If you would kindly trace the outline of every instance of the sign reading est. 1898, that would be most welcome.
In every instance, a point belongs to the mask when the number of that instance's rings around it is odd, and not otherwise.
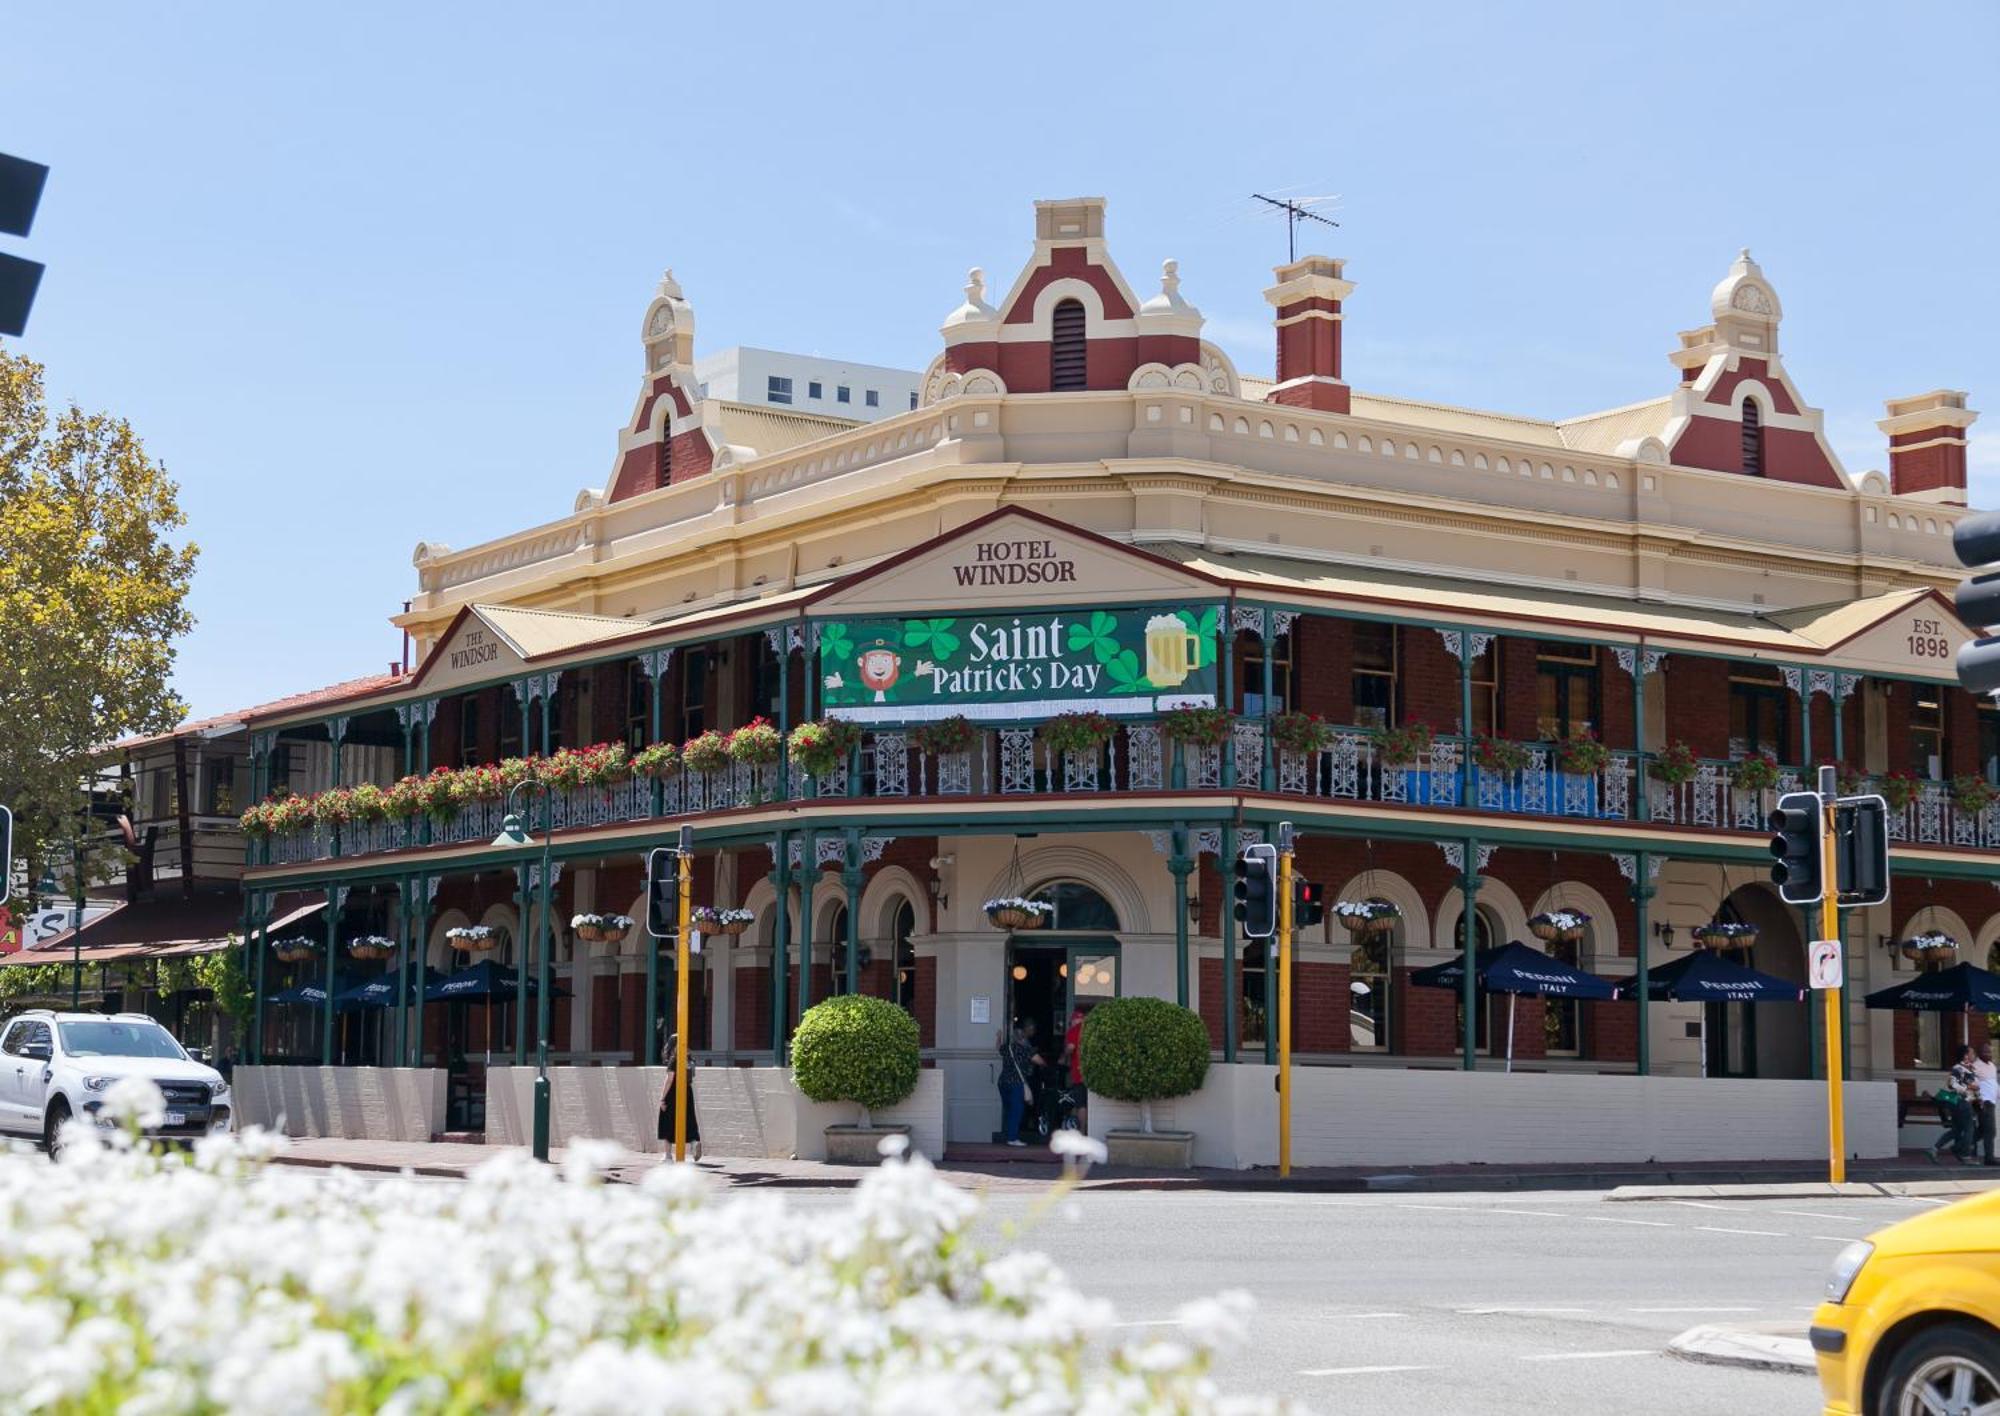
[[[823,707],[832,715],[859,722],[923,721],[961,714],[974,719],[1030,718],[1072,711],[1137,714],[1184,706],[1213,706],[1217,690],[1216,644],[1218,607],[1153,607],[1130,609],[1078,609],[1041,613],[822,622],[819,641]]]

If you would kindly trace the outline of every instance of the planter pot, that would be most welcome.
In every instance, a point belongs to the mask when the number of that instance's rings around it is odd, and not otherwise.
[[[988,912],[989,921],[995,928],[1007,930],[1018,930],[1035,928],[1041,917],[1033,912],[1009,908],[1004,908]]]
[[[1385,916],[1370,918],[1355,916],[1341,916],[1341,922],[1352,934],[1364,937],[1382,933],[1392,932],[1397,922],[1398,916]]]
[[[749,929],[751,921],[739,920],[733,920],[719,926],[716,932],[731,936],[740,936]]]
[[[613,930],[609,928],[598,931],[598,937],[601,941],[616,944],[622,942],[629,931],[624,929]]]
[[[1548,924],[1530,925],[1533,933],[1540,939],[1546,942],[1573,942],[1581,940],[1584,932],[1580,929],[1562,929]]]
[[[1194,1133],[1179,1131],[1110,1130],[1106,1136],[1109,1165],[1153,1169],[1187,1170],[1192,1168]]]
[[[466,953],[488,952],[498,947],[499,941],[498,936],[483,939],[461,938],[452,938],[447,941],[453,949]]]
[[[366,960],[381,960],[389,958],[393,951],[386,948],[362,947],[360,948],[350,948],[349,952],[352,958]]]
[[[878,1147],[883,1138],[894,1134],[909,1139],[911,1128],[908,1124],[877,1124],[865,1126],[852,1124],[836,1124],[824,1128],[827,1163],[871,1166],[877,1166],[883,1160]]]
[[[605,933],[599,926],[591,925],[580,925],[575,927],[574,934],[579,939],[592,942],[601,941],[606,937]]]

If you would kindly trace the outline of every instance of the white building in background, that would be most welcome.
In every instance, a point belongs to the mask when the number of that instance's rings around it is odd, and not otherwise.
[[[750,405],[766,405],[860,421],[870,421],[917,408],[921,372],[742,346],[735,346],[696,362],[695,373],[705,398]]]

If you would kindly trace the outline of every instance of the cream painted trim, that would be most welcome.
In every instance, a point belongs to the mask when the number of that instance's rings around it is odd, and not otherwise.
[[[1967,437],[1940,436],[1923,442],[1891,446],[1887,451],[1892,461],[1897,456],[1939,446],[1946,446],[1964,448],[1969,445]]]
[[[1274,319],[1273,328],[1284,328],[1308,320],[1318,319],[1341,323],[1344,319],[1344,312],[1317,310],[1307,310],[1295,315]]]

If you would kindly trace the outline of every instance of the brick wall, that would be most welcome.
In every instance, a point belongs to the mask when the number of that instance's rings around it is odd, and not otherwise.
[[[1687,742],[1700,757],[1725,758],[1728,754],[1728,662],[1677,655],[1665,660],[1663,678],[1666,690],[1667,740]]]

